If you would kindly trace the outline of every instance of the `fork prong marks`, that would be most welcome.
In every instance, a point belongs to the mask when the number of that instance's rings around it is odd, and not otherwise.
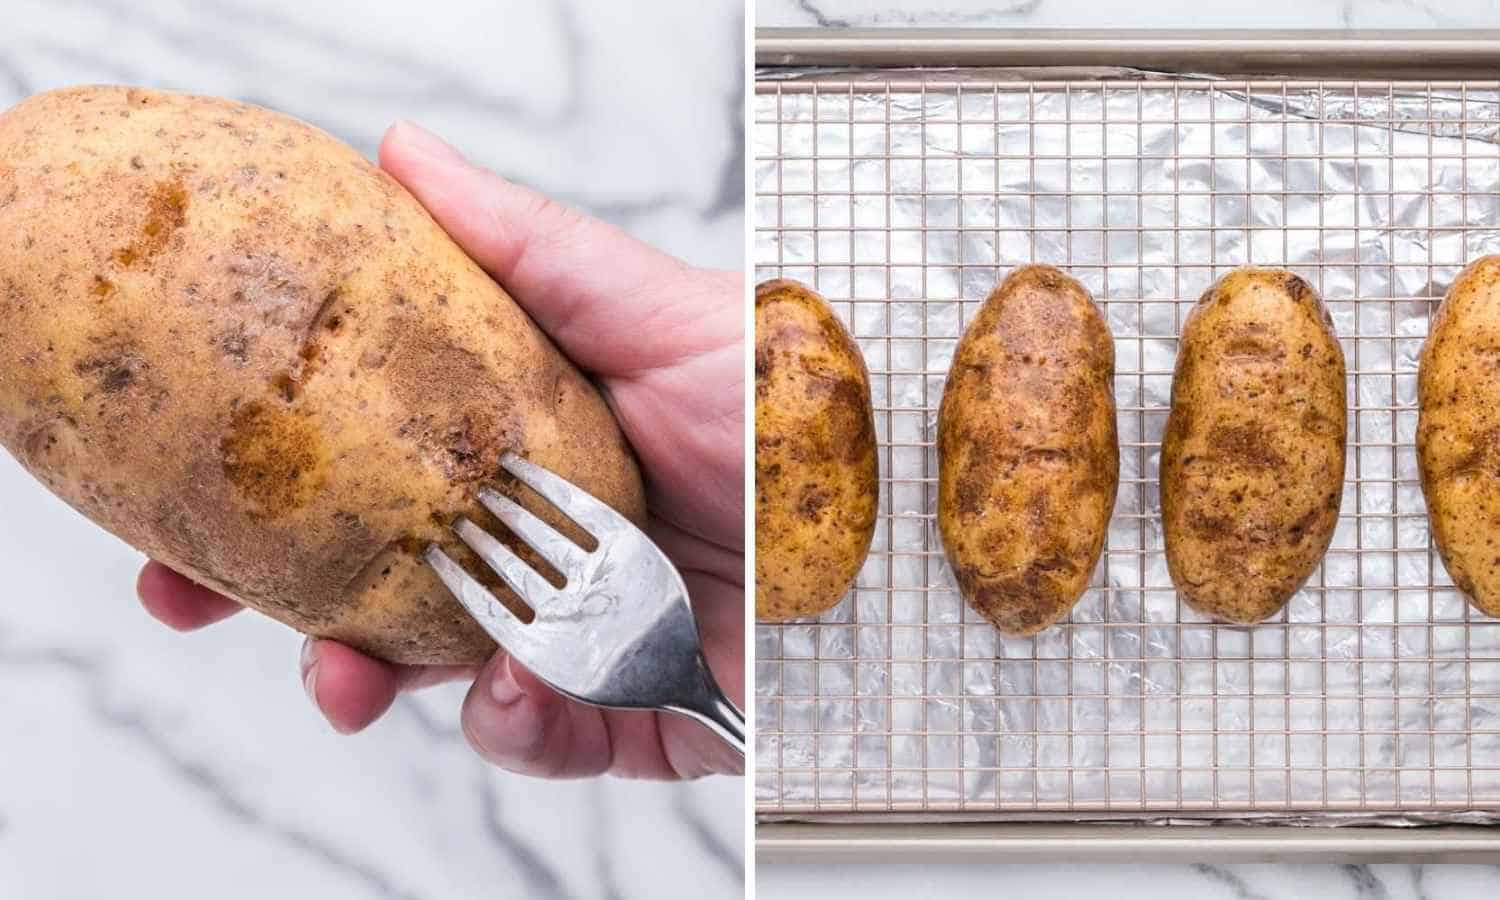
[[[557,589],[510,549],[467,518],[460,518],[453,525],[454,532],[533,610],[539,609],[544,601],[557,593]]]
[[[483,487],[477,492],[480,503],[498,518],[504,525],[536,551],[551,565],[571,581],[581,574],[586,554],[579,546],[513,500],[488,487]]]
[[[436,545],[427,546],[424,558],[450,592],[478,623],[510,652],[515,653],[534,644],[526,625],[495,598],[493,594]]]
[[[624,527],[634,527],[630,521],[610,507],[561,477],[511,452],[506,452],[501,459],[501,466],[570,518],[601,544],[606,543],[610,534]]]

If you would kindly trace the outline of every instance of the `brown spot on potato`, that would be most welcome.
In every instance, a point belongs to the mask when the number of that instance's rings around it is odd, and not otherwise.
[[[97,274],[93,276],[93,281],[90,290],[92,295],[101,299],[111,296],[117,289],[116,284],[111,280],[101,275]]]
[[[1300,304],[1306,304],[1311,300],[1321,305],[1321,301],[1307,282],[1295,273],[1285,272],[1285,287],[1288,294],[1294,301]]]
[[[243,366],[248,362],[249,354],[254,338],[247,334],[243,324],[239,324],[219,335],[213,342],[215,346],[219,348],[224,355],[235,361],[237,365]]]
[[[283,401],[289,404],[295,401],[300,393],[300,387],[298,382],[290,373],[283,372],[275,374],[271,381],[272,388]]]
[[[1272,329],[1272,323],[1239,320],[1224,326],[1222,333],[1223,346],[1220,352],[1224,358],[1242,362],[1255,361],[1275,364],[1285,358],[1285,348]],[[1213,295],[1217,302],[1227,304],[1234,294]]]
[[[868,389],[860,378],[844,375],[835,376],[821,372],[807,371],[808,377],[804,379],[804,390],[809,403],[824,411],[827,417],[826,430],[830,436],[837,436],[834,449],[846,463],[852,464],[857,462],[875,446],[873,419],[869,410]]]
[[[253,515],[269,518],[280,517],[305,505],[316,495],[326,476],[327,462],[320,436],[311,418],[256,401],[240,404],[233,413],[228,430],[219,445],[223,474]]]
[[[114,253],[114,260],[122,266],[128,268],[149,261],[167,247],[174,233],[185,225],[188,205],[188,194],[181,181],[158,183],[146,198],[146,215],[135,241]]]
[[[498,382],[484,360],[441,329],[420,320],[400,319],[393,332],[389,384],[394,395],[408,410],[445,410],[448,414],[437,417],[423,411],[407,418],[398,429],[397,436],[416,445],[425,461],[441,469],[448,481],[466,484],[495,476],[502,453],[525,447],[523,426],[515,411],[521,406],[516,385]],[[531,387],[543,388],[556,382],[539,372]]]
[[[816,521],[820,519],[824,509],[833,498],[832,491],[814,484],[809,484],[804,486],[800,500],[797,507],[797,514],[805,520]]]
[[[1285,458],[1276,451],[1269,438],[1264,423],[1250,422],[1241,424],[1221,425],[1210,432],[1207,446],[1225,463],[1237,463],[1254,467],[1277,467],[1285,464]]]
[[[775,354],[770,347],[758,344],[754,352],[754,374],[756,381],[757,396],[763,396],[769,388],[769,381],[775,367]]]
[[[75,363],[74,369],[79,375],[91,377],[99,390],[106,394],[117,394],[128,389],[135,383],[137,376],[147,368],[147,364],[133,344],[110,346],[105,352],[84,358]]]

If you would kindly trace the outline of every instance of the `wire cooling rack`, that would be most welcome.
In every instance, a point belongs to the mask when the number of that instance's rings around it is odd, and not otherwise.
[[[849,596],[817,621],[756,627],[757,813],[773,819],[884,812],[1003,818],[1059,814],[1222,815],[1360,811],[1417,815],[1482,809],[1500,800],[1500,624],[1470,610],[1445,573],[1430,541],[1414,451],[1417,358],[1432,309],[1464,263],[1500,248],[1500,83],[1472,82],[1122,80],[1005,81],[904,73],[879,80],[852,76],[757,83],[753,123],[757,278],[791,277],[816,286],[850,328],[868,360],[881,451],[880,517],[871,554]],[[1338,528],[1324,562],[1281,614],[1256,627],[1218,626],[1178,602],[1167,573],[1159,516],[1158,461],[1179,329],[1188,307],[1217,276],[1239,264],[1286,266],[1316,285],[1332,311],[1349,370],[1348,473]],[[935,419],[947,366],[963,326],[1010,267],[1035,260],[1060,265],[1091,289],[1116,336],[1121,482],[1104,554],[1090,588],[1065,622],[1029,639],[1004,638],[966,607],[957,593],[936,533]]]

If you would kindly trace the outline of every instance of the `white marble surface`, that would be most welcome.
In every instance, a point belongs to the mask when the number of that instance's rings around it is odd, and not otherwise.
[[[1494,27],[1500,7],[1494,0],[1258,0],[1251,2],[1206,3],[1201,0],[1150,0],[1140,3],[1104,3],[1097,0],[946,0],[940,4],[927,0],[755,0],[757,26],[838,27],[918,26],[923,27],[1190,28],[1359,28]]]
[[[0,897],[46,900],[100,896],[262,898],[668,897],[690,885],[691,896],[732,897],[741,894],[742,779],[719,778],[684,786],[613,781],[544,783],[487,771],[456,731],[461,688],[447,687],[404,701],[369,733],[348,739],[335,735],[304,700],[297,676],[298,636],[256,615],[244,615],[194,636],[179,636],[149,620],[132,595],[138,555],[70,511],[0,453],[0,558],[10,585],[0,603]],[[730,0],[637,4],[468,0],[303,2],[299,0],[0,0],[0,109],[36,90],[85,82],[132,82],[240,97],[270,105],[322,124],[370,154],[385,124],[403,115],[449,136],[479,160],[622,224],[694,262],[736,267],[742,262],[741,3]]]
[[[844,896],[871,900],[990,895],[1015,896],[1036,900],[1090,897],[1214,900],[1293,900],[1307,897],[1394,900],[1458,900],[1491,894],[1500,874],[1494,867],[1381,865],[1371,866],[1300,865],[894,866],[867,867],[798,865],[757,867],[757,895],[768,900],[830,900]],[[1107,4],[1091,0],[949,0],[941,4],[895,0],[757,0],[757,26],[844,27],[907,26],[960,27],[1179,27],[1344,28],[1495,27],[1500,4],[1478,0],[1261,0],[1255,3],[1204,3],[1199,0],[1157,0],[1134,4]]]
[[[757,867],[757,896],[763,900],[824,900],[856,896],[864,900],[920,900],[970,896],[1019,897],[1028,900],[1076,900],[1099,897],[1168,900],[1468,900],[1492,895],[1498,878],[1494,867],[1392,865],[1133,865],[1008,866],[1002,865],[941,866],[897,865],[864,868],[792,865]]]

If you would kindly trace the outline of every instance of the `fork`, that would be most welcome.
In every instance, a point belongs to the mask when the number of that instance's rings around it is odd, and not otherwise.
[[[427,547],[423,557],[471,616],[511,655],[550,687],[576,700],[599,707],[666,710],[698,720],[742,755],[745,751],[745,716],[724,694],[707,666],[684,583],[674,566],[648,536],[618,512],[561,477],[509,451],[501,459],[501,467],[558,509],[598,543],[594,551],[587,551],[511,499],[488,487],[478,489],[477,500],[567,580],[560,589],[490,534],[463,516],[452,524],[454,531],[536,614],[527,624],[434,543]]]

